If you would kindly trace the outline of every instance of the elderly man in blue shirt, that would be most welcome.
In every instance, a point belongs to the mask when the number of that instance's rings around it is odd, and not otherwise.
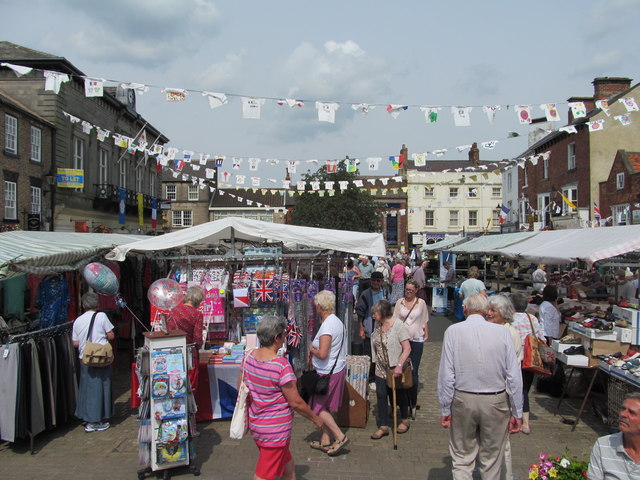
[[[509,433],[516,433],[521,429],[523,404],[521,371],[509,331],[500,325],[485,321],[488,308],[487,298],[479,292],[464,299],[463,308],[466,320],[449,327],[445,333],[438,379],[438,392],[441,410],[441,425],[445,428],[450,428],[450,448],[454,480],[471,480],[474,467],[477,461],[483,480],[499,480]]]

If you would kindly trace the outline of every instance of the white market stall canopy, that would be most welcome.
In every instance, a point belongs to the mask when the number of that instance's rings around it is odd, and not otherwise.
[[[465,243],[447,249],[448,252],[459,254],[501,254],[500,249],[508,246],[536,236],[540,232],[517,232],[513,233],[494,235],[486,235],[475,238]]]
[[[432,244],[429,244],[421,248],[422,251],[439,251],[446,250],[451,247],[467,241],[471,238],[468,237],[453,237],[449,238],[446,238],[440,241],[436,242]]]
[[[38,268],[72,266],[76,263],[97,256],[110,250],[115,246],[134,242],[150,237],[137,235],[79,233],[35,231],[13,231],[0,233],[0,278],[11,275],[13,270],[18,269],[25,272],[32,268],[34,274]]]
[[[386,256],[386,249],[383,234],[344,231],[273,223],[234,217],[210,222],[127,245],[118,246],[106,255],[109,260],[123,261],[128,252],[150,252],[171,249],[186,246],[210,248],[229,240],[272,243],[276,242],[293,243],[310,247],[375,256]]]
[[[535,236],[499,249],[499,254],[511,258],[521,258],[538,263],[563,264],[583,260],[590,263],[620,255],[640,249],[640,225],[622,226],[546,231],[538,232]]]

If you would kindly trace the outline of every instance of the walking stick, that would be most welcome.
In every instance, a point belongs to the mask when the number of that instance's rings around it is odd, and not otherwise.
[[[393,411],[393,421],[394,425],[393,432],[393,436],[394,450],[397,450],[397,407],[396,392],[396,388],[395,375],[392,378],[392,391],[393,405],[392,404]]]

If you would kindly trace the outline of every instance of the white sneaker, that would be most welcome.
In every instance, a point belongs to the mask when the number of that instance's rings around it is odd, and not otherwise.
[[[89,422],[85,427],[85,432],[89,433],[97,431],[103,431],[109,428],[110,428],[110,424],[108,422],[100,423],[93,423]]]

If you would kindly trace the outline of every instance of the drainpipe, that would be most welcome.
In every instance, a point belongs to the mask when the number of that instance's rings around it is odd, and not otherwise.
[[[51,163],[50,170],[49,174],[51,178],[50,191],[50,201],[51,219],[49,231],[55,231],[54,225],[55,219],[55,208],[57,183],[56,166],[57,162],[56,161],[55,147],[56,141],[56,133],[55,129],[52,129],[51,134]]]

